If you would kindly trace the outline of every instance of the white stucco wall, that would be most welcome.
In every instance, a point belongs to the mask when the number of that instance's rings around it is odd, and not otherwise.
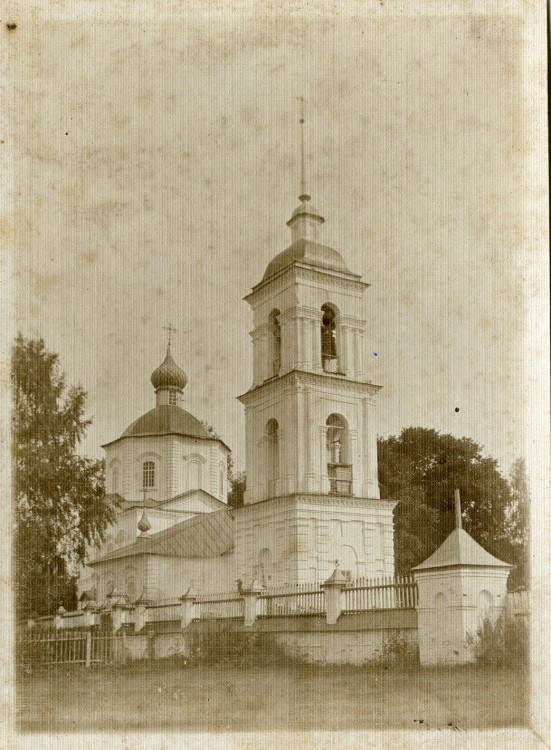
[[[394,574],[393,518],[394,502],[316,496],[304,497],[298,496],[245,506],[234,511],[234,534],[236,575],[247,585],[256,577],[269,588],[298,583],[324,583],[331,574],[337,558],[342,569],[349,570],[353,578],[365,576],[375,577]]]
[[[164,500],[193,489],[202,489],[225,503],[229,489],[229,482],[227,474],[227,456],[228,450],[220,441],[169,435],[163,436],[135,437],[123,438],[105,447],[106,457],[106,482],[107,492],[121,494],[126,500],[135,502],[143,500],[143,490],[142,469],[144,461],[153,461],[155,465],[155,487],[147,489],[147,497],[157,500]]]
[[[472,638],[476,638],[478,630],[486,618],[494,623],[505,605],[508,569],[494,568],[452,568],[438,570],[416,571],[415,576],[419,592],[418,617],[420,657],[422,664],[430,665],[443,664],[458,664],[474,661],[474,650]]]

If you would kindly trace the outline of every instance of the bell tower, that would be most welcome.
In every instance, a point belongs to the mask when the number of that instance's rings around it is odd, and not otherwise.
[[[270,261],[262,279],[245,298],[252,310],[253,382],[248,392],[238,398],[245,407],[247,484],[243,507],[235,510],[234,541],[238,576],[248,584],[253,578],[268,587],[308,583],[320,584],[330,576],[336,559],[351,578],[394,574],[393,511],[396,502],[380,499],[378,481],[375,406],[379,386],[370,382],[365,366],[366,323],[363,310],[363,296],[368,285],[349,269],[338,251],[321,243],[319,237],[324,218],[312,204],[305,186],[304,130],[301,126],[301,187],[298,206],[287,223],[291,231],[291,244]]]
[[[244,502],[252,503],[299,492],[379,498],[374,407],[378,387],[367,379],[364,362],[366,324],[362,314],[363,294],[368,285],[350,271],[337,251],[318,242],[318,233],[324,219],[310,202],[310,196],[303,194],[288,224],[291,229],[291,245],[271,261],[262,280],[246,298],[253,311],[253,384],[249,392],[240,398],[246,409],[247,453],[247,489]]]

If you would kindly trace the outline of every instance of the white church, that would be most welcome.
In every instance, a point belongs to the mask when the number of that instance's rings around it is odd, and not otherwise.
[[[372,383],[366,370],[365,282],[348,268],[340,253],[318,241],[324,219],[305,193],[288,222],[292,243],[270,261],[261,280],[246,298],[252,310],[253,381],[249,390],[238,398],[245,408],[247,485],[243,507],[229,508],[228,447],[179,405],[188,378],[174,360],[169,346],[164,362],[151,375],[156,406],[131,424],[117,439],[105,444],[107,493],[118,503],[118,517],[101,549],[89,549],[88,564],[80,578],[80,594],[100,604],[115,591],[130,602],[153,602],[179,596],[190,590],[199,594],[231,592],[254,581],[267,588],[325,583],[338,563],[348,578],[392,576],[394,572],[393,513],[395,502],[381,499],[378,485],[375,406],[380,386]]]

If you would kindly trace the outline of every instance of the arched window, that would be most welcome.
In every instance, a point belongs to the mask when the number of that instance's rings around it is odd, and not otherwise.
[[[322,363],[325,370],[336,371],[337,348],[336,333],[336,313],[333,307],[325,303],[321,308],[322,313],[321,334],[321,345]]]
[[[169,391],[169,395],[168,400],[169,405],[177,405],[177,396],[176,391]]]
[[[277,420],[272,418],[268,422],[266,426],[267,450],[267,465],[268,491],[271,496],[276,490],[276,483],[279,473],[279,426]]]
[[[200,489],[202,485],[202,466],[200,462],[196,460],[192,460],[189,464],[188,473],[188,489]]]
[[[148,460],[143,462],[142,469],[142,485],[144,489],[149,489],[155,487],[155,464],[152,460]]]
[[[330,482],[330,494],[348,495],[352,494],[352,471],[349,442],[348,425],[345,418],[339,414],[331,414],[326,421],[326,437],[327,471]]]
[[[279,319],[280,312],[277,308],[270,313],[269,322],[271,346],[271,370],[272,376],[278,375],[281,367],[281,331]]]

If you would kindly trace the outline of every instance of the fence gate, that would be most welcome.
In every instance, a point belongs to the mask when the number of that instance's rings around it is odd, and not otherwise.
[[[87,667],[93,665],[106,665],[118,660],[123,653],[121,636],[115,636],[103,632],[79,631],[57,631],[26,634],[20,636],[18,640],[17,659],[20,664],[31,666],[42,666],[60,664],[81,664]]]

